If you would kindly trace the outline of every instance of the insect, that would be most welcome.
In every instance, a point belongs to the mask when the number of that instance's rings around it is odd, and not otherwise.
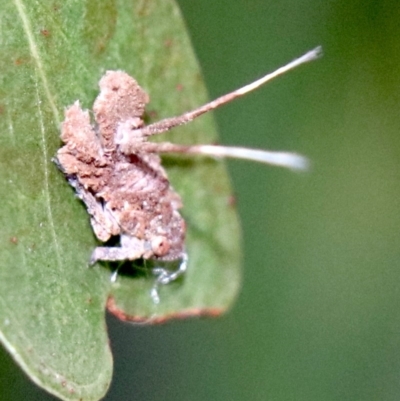
[[[175,279],[186,270],[188,260],[185,250],[185,223],[179,211],[183,205],[180,197],[170,185],[167,174],[161,164],[160,153],[176,153],[241,158],[298,169],[306,168],[307,160],[301,156],[289,153],[209,145],[186,146],[177,144],[148,142],[148,138],[189,122],[197,117],[255,89],[279,75],[320,56],[321,49],[317,48],[256,81],[189,112],[145,126],[142,119],[149,97],[133,78],[121,71],[107,71],[99,82],[100,92],[93,105],[95,125],[91,123],[89,112],[82,109],[78,101],[66,109],[61,131],[61,138],[65,145],[57,152],[56,163],[66,176],[69,183],[86,206],[95,235],[100,241],[105,242],[113,236],[120,236],[120,245],[111,247],[101,246],[94,249],[91,258],[92,264],[98,261],[117,261],[134,260],[142,258],[163,261],[181,261],[177,271],[171,272],[165,269],[155,269],[158,284],[166,284]]]

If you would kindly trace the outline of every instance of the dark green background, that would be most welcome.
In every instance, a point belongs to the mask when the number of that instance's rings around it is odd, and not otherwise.
[[[296,150],[312,159],[312,170],[304,175],[244,162],[229,162],[243,228],[244,258],[244,288],[233,310],[222,319],[175,322],[160,327],[142,327],[119,323],[112,317],[108,321],[115,362],[115,376],[107,400],[254,400],[295,401],[400,400],[400,120],[400,8],[397,1],[240,0],[179,0],[212,98],[250,81],[320,44],[324,47],[324,58],[295,71],[253,94],[215,113],[223,143],[275,149]],[[27,380],[4,352],[0,358],[8,363],[0,365],[1,400],[53,400]]]

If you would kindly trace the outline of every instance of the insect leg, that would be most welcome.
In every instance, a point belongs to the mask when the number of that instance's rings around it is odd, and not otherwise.
[[[185,273],[187,269],[188,260],[188,256],[186,252],[182,254],[182,256],[179,267],[176,271],[171,271],[160,267],[152,269],[152,273],[157,277],[154,285],[151,291],[151,296],[155,304],[158,304],[160,301],[158,290],[160,285],[165,285],[170,283],[174,281]]]

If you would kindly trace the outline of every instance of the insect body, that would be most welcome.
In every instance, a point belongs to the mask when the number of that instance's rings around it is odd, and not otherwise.
[[[104,260],[114,261],[156,258],[164,260],[174,260],[182,258],[184,251],[185,223],[178,210],[182,205],[181,199],[171,186],[166,173],[157,154],[141,149],[145,139],[142,135],[134,136],[134,130],[144,125],[141,119],[148,96],[128,74],[120,71],[109,71],[101,78],[100,85],[101,91],[93,106],[96,128],[90,124],[89,112],[82,110],[78,102],[67,108],[62,126],[61,138],[66,144],[57,153],[58,163],[79,196],[86,205],[91,218],[92,227],[98,239],[104,242],[113,236],[121,235],[121,247],[99,247],[94,250],[91,261]],[[133,131],[131,146],[136,146],[135,153],[123,154],[115,140],[116,134],[122,130]]]
[[[200,115],[249,92],[275,77],[301,64],[317,58],[321,50],[317,48],[283,67],[253,83],[219,98],[182,116],[170,118],[145,126],[142,119],[148,96],[133,78],[121,71],[109,71],[99,80],[100,92],[93,106],[95,125],[91,124],[88,111],[82,110],[78,101],[67,108],[61,131],[61,138],[65,145],[57,152],[57,163],[80,198],[86,205],[94,232],[99,240],[104,242],[113,236],[120,236],[120,247],[97,247],[93,252],[90,262],[135,260],[140,258],[170,261],[181,259],[182,263],[178,273],[168,275],[160,270],[159,283],[165,283],[170,281],[186,268],[185,239],[185,223],[178,210],[182,207],[181,198],[170,185],[166,172],[161,164],[159,153],[170,152],[198,154],[225,157],[239,157],[294,168],[304,168],[307,160],[295,154],[229,147],[206,145],[186,146],[168,143],[155,143],[147,141],[148,137],[167,131],[175,126],[187,123]]]

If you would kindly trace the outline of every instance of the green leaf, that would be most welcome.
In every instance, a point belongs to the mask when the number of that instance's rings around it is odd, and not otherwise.
[[[105,325],[104,312],[106,306],[120,318],[136,320],[162,321],[172,317],[221,313],[232,304],[240,283],[240,258],[238,221],[232,206],[229,182],[223,164],[210,159],[169,157],[166,162],[173,186],[182,195],[184,203],[183,213],[188,227],[187,247],[189,256],[189,270],[182,279],[160,288],[160,303],[156,305],[150,295],[154,280],[149,271],[143,275],[132,266],[122,271],[113,285],[110,281],[110,267],[100,264],[88,269],[89,256],[97,243],[91,229],[87,212],[51,159],[60,146],[59,128],[64,108],[79,99],[85,108],[90,108],[98,91],[97,82],[107,69],[121,69],[134,76],[152,98],[147,114],[152,121],[181,113],[205,102],[206,94],[180,13],[172,0],[132,1],[96,0],[54,2],[50,0],[37,2],[0,0],[1,19],[0,36],[2,50],[0,80],[1,223],[0,336],[4,345],[32,380],[61,399],[97,400],[105,394],[111,380],[112,362]],[[215,141],[215,129],[211,116],[206,116],[161,138],[180,143],[207,143]]]

